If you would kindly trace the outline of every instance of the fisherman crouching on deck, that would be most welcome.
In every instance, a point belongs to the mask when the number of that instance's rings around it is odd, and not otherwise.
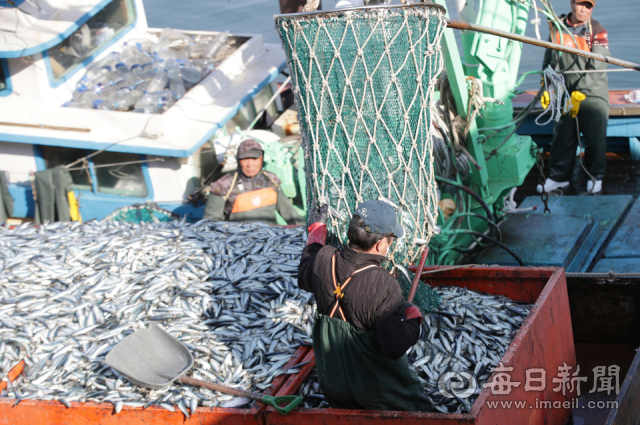
[[[272,225],[276,225],[276,210],[287,223],[295,225],[303,224],[304,219],[297,213],[289,199],[285,196],[280,187],[280,181],[275,174],[262,169],[264,151],[258,142],[250,139],[244,141],[239,145],[236,156],[239,170],[234,173],[230,173],[211,184],[210,191],[203,218],[218,221],[250,222],[261,222]]]
[[[366,201],[358,207],[351,220],[347,234],[350,243],[341,252],[331,246],[325,246],[327,234],[327,205],[310,212],[309,237],[299,265],[299,288],[312,292],[317,303],[317,311],[313,333],[313,342],[320,386],[327,402],[333,408],[383,410],[432,411],[432,407],[416,374],[410,370],[405,352],[416,343],[420,335],[422,316],[418,308],[403,301],[399,283],[390,273],[381,267],[393,240],[404,236],[404,230],[398,221],[394,208],[384,201]]]

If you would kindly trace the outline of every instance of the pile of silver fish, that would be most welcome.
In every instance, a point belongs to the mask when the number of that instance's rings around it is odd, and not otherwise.
[[[435,409],[444,413],[468,413],[479,393],[511,343],[533,305],[522,305],[506,297],[482,293],[459,287],[449,286],[433,288],[442,296],[438,312],[424,314],[422,335],[416,344],[407,352],[410,364],[421,380]]]
[[[434,289],[442,296],[439,311],[424,315],[422,334],[417,343],[407,353],[410,365],[424,385],[427,396],[433,404],[434,408],[443,413],[468,413],[481,390],[507,349],[531,309],[531,305],[521,305],[505,297],[485,294],[459,287],[438,287]],[[304,398],[305,408],[328,408],[318,381],[315,367],[298,390],[298,394]]]
[[[310,373],[299,388],[297,394],[301,397],[303,397],[303,402],[304,408],[330,408],[330,404],[326,401],[321,389],[318,377],[317,369],[314,367]]]
[[[141,224],[90,221],[85,223],[55,223],[35,227],[26,223],[14,229],[0,228],[0,378],[21,360],[26,362],[25,374],[11,384],[2,396],[15,398],[17,403],[25,399],[57,400],[68,406],[75,401],[112,402],[117,413],[124,406],[148,406],[156,404],[173,411],[178,407],[187,417],[200,406],[240,407],[249,404],[248,400],[193,387],[173,385],[160,390],[149,390],[135,386],[104,363],[105,356],[120,341],[135,330],[157,324],[187,345],[196,359],[190,375],[196,378],[259,392],[269,387],[275,376],[298,371],[284,367],[300,344],[310,344],[314,306],[312,294],[297,289],[297,268],[305,237],[302,229],[277,228],[259,224],[246,225],[201,221],[195,224],[180,222]]]

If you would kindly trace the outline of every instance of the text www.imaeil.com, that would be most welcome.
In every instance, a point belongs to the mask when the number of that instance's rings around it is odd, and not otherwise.
[[[578,399],[574,399],[570,401],[549,401],[536,399],[535,405],[529,404],[525,401],[513,401],[509,400],[499,401],[487,401],[487,406],[491,409],[501,408],[505,409],[509,409],[513,408],[518,409],[532,408],[540,409],[544,408],[548,409],[555,408],[560,409],[587,408],[592,409],[596,408],[601,409],[610,409],[618,407],[618,402],[614,400],[612,401],[590,401],[583,405],[578,405]]]

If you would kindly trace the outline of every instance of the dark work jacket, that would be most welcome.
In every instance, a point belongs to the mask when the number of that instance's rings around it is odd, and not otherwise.
[[[594,19],[587,23],[577,26],[572,25],[568,16],[561,16],[562,21],[573,34],[580,46],[573,45],[573,40],[569,41],[569,35],[564,33],[565,44],[598,54],[610,56],[608,33],[600,23]],[[609,97],[608,76],[606,72],[597,72],[593,73],[577,73],[563,74],[568,92],[579,91],[589,97],[597,97],[608,103]],[[607,68],[607,63],[566,53],[562,53],[555,70],[567,71],[584,70],[602,70]],[[558,52],[546,49],[543,61],[543,70],[558,56]],[[550,36],[550,41],[557,43],[560,39],[559,35]]]
[[[340,300],[340,305],[345,315],[346,321],[359,330],[372,330],[380,318],[403,302],[401,289],[397,280],[387,271],[379,267],[374,267],[354,275],[344,291],[344,297]],[[298,283],[300,288],[313,293],[317,304],[317,312],[328,316],[333,308],[335,297],[332,277],[331,258],[338,251],[335,247],[316,244],[310,244],[303,251],[299,267]],[[338,284],[342,284],[354,271],[370,265],[380,266],[387,257],[358,252],[346,246],[336,257],[336,277]],[[341,319],[340,313],[337,309],[333,317]]]
[[[427,397],[419,379],[409,366],[407,356],[401,353],[401,357],[389,358],[385,354],[375,328],[377,323],[384,322],[388,313],[403,308],[401,291],[398,281],[382,268],[372,267],[354,275],[344,291],[344,297],[339,301],[347,321],[343,320],[337,310],[333,318],[329,317],[335,301],[332,273],[331,258],[337,251],[335,247],[316,244],[309,244],[303,251],[299,269],[299,288],[313,293],[317,304],[317,311],[313,332],[313,340],[319,382],[325,399],[332,408],[405,411],[432,411],[433,407]],[[336,257],[336,281],[341,285],[354,271],[372,264],[378,266],[386,257],[358,252],[346,247]],[[398,337],[406,341],[406,332],[399,332],[387,341],[391,346]]]

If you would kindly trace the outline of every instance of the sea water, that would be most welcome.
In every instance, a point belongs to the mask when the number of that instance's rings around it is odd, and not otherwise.
[[[173,0],[144,0],[149,27],[159,28],[169,27],[178,29],[193,30],[228,31],[235,34],[262,34],[266,43],[281,43],[274,28],[273,15],[280,13],[278,0],[190,0],[178,3]],[[617,58],[640,63],[640,51],[637,47],[637,34],[635,30],[640,13],[640,0],[598,0],[592,17],[602,23],[609,34],[611,55]],[[640,71],[609,73],[609,89],[640,89]],[[540,69],[545,49],[525,44],[519,72]],[[570,12],[570,0],[552,0],[552,4],[557,14],[565,14]],[[537,89],[539,82],[539,76],[528,76],[520,89]],[[542,15],[540,31],[543,40],[547,40],[549,31],[546,18]],[[446,0],[451,17],[455,19],[457,14],[454,0]],[[336,0],[322,0],[324,10],[335,7]],[[534,25],[528,24],[526,36],[535,37]],[[530,11],[529,20],[534,19],[534,12]],[[459,44],[459,31],[454,30],[457,34]],[[608,66],[613,70],[620,67]]]

